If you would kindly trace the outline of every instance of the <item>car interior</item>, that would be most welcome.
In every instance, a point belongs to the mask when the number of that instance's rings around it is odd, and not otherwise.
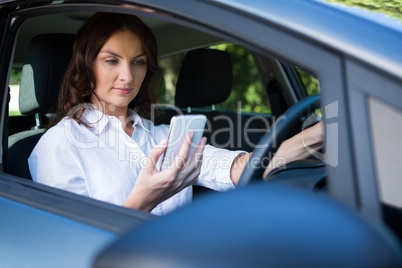
[[[232,60],[228,52],[212,48],[209,46],[227,42],[205,34],[200,34],[194,30],[185,29],[188,36],[184,40],[191,43],[186,48],[181,42],[177,48],[172,45],[171,38],[167,41],[161,41],[168,32],[172,32],[181,26],[144,19],[150,25],[160,26],[153,29],[160,44],[171,44],[169,48],[160,45],[160,59],[177,54],[184,55],[181,65],[177,73],[177,79],[173,103],[159,103],[151,113],[155,124],[169,124],[171,117],[178,114],[197,114],[201,113],[207,115],[207,123],[204,133],[209,143],[215,146],[226,149],[252,151],[255,146],[272,123],[272,113],[260,113],[218,109],[214,107],[227,100],[232,92],[234,78]],[[26,161],[38,140],[44,132],[57,103],[58,89],[72,53],[72,44],[77,26],[69,28],[67,33],[60,33],[61,29],[56,29],[50,33],[42,33],[46,28],[39,17],[30,19],[22,25],[20,33],[18,37],[13,67],[22,67],[21,77],[18,96],[11,94],[11,98],[18,98],[20,116],[10,116],[8,120],[8,148],[5,159],[8,173],[27,179],[31,179]],[[262,97],[268,100],[270,95],[282,105],[275,101],[273,106],[276,113],[286,108],[287,104],[285,100],[284,87],[278,80],[283,80],[287,77],[271,78]],[[56,20],[64,19],[69,22],[79,18],[81,23],[92,14],[80,13],[58,15]],[[281,70],[269,70],[272,77],[274,72],[284,72],[280,62],[274,59],[266,59],[256,53],[251,55],[261,62],[266,61]],[[301,92],[297,94],[306,94],[304,88],[298,88]],[[268,69],[270,64],[260,65]],[[244,131],[244,126],[251,131]],[[196,35],[198,40],[191,39]],[[55,15],[48,15],[55,19]],[[23,43],[28,42],[28,46]]]
[[[302,79],[302,72],[298,67],[252,50],[245,57],[251,58],[260,77],[260,82],[264,90],[262,97],[264,101],[261,105],[269,106],[270,112],[243,111],[241,106],[239,110],[219,109],[220,105],[228,101],[236,102],[236,94],[247,94],[232,91],[236,84],[235,59],[229,52],[215,48],[220,44],[232,43],[230,41],[183,26],[147,17],[143,19],[153,30],[158,41],[160,62],[174,56],[178,57],[179,67],[175,70],[174,93],[169,102],[161,103],[156,106],[153,120],[155,124],[169,124],[171,117],[177,114],[205,114],[208,118],[205,134],[209,143],[215,146],[232,150],[252,151],[273,123],[286,109],[309,95],[308,86]],[[18,98],[20,116],[10,116],[4,130],[8,143],[3,153],[3,160],[5,164],[5,172],[23,179],[31,180],[27,160],[37,142],[46,130],[46,126],[54,110],[61,81],[72,53],[74,34],[92,12],[67,12],[28,18],[22,25],[16,41],[13,68],[22,70],[18,96],[11,92],[11,99]],[[295,163],[286,175],[277,169],[272,175],[279,175],[271,181],[287,182],[297,172],[305,170],[304,176],[310,181],[289,182],[293,186],[319,191],[325,188],[325,165],[314,158],[307,161]],[[402,231],[398,223],[402,219],[400,210],[385,205],[384,210],[388,224],[401,236]],[[287,138],[298,132],[305,123],[298,121]],[[209,190],[195,188],[196,195]],[[315,78],[307,72],[309,80]],[[49,20],[54,21],[52,25],[47,24]],[[321,119],[314,118],[311,123]],[[303,169],[307,166],[312,169]]]

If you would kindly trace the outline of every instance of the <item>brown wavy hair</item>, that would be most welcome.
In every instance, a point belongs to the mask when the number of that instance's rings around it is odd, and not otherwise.
[[[140,116],[147,116],[150,111],[150,107],[152,103],[156,103],[156,97],[150,89],[150,83],[152,78],[159,75],[157,60],[157,44],[156,39],[149,27],[145,24],[137,17],[133,15],[99,12],[90,17],[80,29],[75,38],[73,49],[73,54],[63,80],[58,99],[57,116],[49,123],[49,128],[55,125],[64,117],[68,115],[79,123],[88,126],[81,118],[85,109],[80,109],[72,110],[79,105],[90,102],[91,95],[96,87],[96,83],[93,65],[96,58],[101,49],[106,42],[114,33],[124,30],[129,30],[138,36],[141,41],[144,52],[147,58],[147,72],[138,94],[129,105],[129,108],[135,109]]]

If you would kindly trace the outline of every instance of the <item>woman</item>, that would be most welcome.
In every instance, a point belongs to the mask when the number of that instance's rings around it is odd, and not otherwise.
[[[157,215],[163,215],[191,201],[192,193],[191,185],[195,183],[220,191],[232,189],[237,183],[250,155],[244,152],[219,149],[206,145],[204,137],[198,146],[196,155],[192,159],[188,159],[188,153],[192,138],[191,134],[187,137],[175,162],[167,169],[162,172],[156,170],[157,163],[167,146],[168,125],[154,126],[152,122],[142,118],[150,109],[150,104],[156,101],[149,89],[150,80],[158,73],[157,60],[157,45],[154,35],[148,27],[135,16],[118,14],[97,13],[86,22],[76,36],[72,58],[64,79],[60,92],[57,116],[35,148],[28,161],[33,180],[45,184],[119,205],[150,212]],[[283,144],[290,144],[278,150],[278,156],[293,159],[305,157],[305,151],[301,141],[296,136]],[[322,129],[305,131],[304,140],[313,144],[320,143],[322,139]],[[217,166],[211,165],[211,159],[223,160]]]

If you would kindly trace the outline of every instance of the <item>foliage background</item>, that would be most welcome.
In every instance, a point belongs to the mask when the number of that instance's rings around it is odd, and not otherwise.
[[[376,12],[385,14],[397,19],[402,22],[402,0],[394,0],[390,1],[386,0],[323,0],[331,3],[336,3],[347,6],[363,8],[372,12]]]

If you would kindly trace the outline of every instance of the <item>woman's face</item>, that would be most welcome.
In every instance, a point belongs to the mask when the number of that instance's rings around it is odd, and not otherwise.
[[[106,113],[109,111],[125,111],[132,100],[137,96],[147,71],[147,60],[142,47],[142,43],[138,36],[127,30],[116,32],[109,38],[101,49],[94,62],[94,71],[96,82],[96,87],[94,91],[101,101],[104,102]],[[91,101],[98,106],[99,102],[93,95]]]

